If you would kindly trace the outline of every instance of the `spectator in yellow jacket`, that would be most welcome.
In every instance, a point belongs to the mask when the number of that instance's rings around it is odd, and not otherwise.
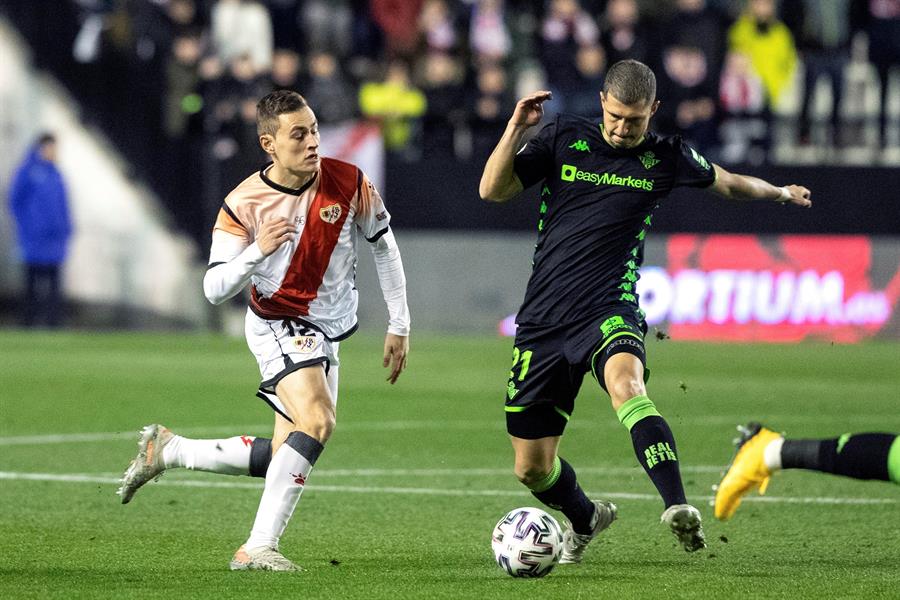
[[[776,0],[748,0],[747,8],[741,17],[733,24],[728,33],[729,50],[749,55],[753,67],[763,82],[769,107],[776,107],[783,93],[790,85],[794,76],[798,60],[793,35],[783,22],[778,19],[776,12]]]
[[[380,121],[385,146],[388,150],[401,152],[407,149],[413,138],[418,119],[424,115],[427,105],[424,93],[411,83],[408,66],[401,60],[394,60],[389,65],[383,82],[367,82],[362,85],[359,92],[359,103],[361,111],[365,116]]]

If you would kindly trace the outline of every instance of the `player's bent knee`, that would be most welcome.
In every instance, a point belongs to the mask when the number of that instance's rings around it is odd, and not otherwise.
[[[307,433],[322,443],[328,440],[331,436],[334,430],[336,423],[335,412],[330,403],[326,405],[320,403],[317,407],[317,410],[313,410],[307,418],[302,421],[310,430]]]
[[[614,380],[611,385],[607,385],[611,400],[612,406],[616,411],[619,407],[632,398],[646,394],[646,390],[643,380],[633,377],[621,377]]]
[[[547,466],[536,463],[516,463],[514,470],[515,476],[524,485],[529,486],[541,481],[547,477],[552,469],[552,466],[548,468]]]
[[[335,409],[329,397],[315,398],[301,406],[294,408],[291,415],[295,431],[301,431],[324,444],[331,436],[336,425]]]

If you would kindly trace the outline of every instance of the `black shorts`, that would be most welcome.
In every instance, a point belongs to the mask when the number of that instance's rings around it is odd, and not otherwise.
[[[618,311],[564,326],[519,325],[516,334],[513,353],[513,364],[509,374],[505,407],[508,432],[515,437],[530,439],[561,435],[574,409],[574,402],[586,372],[590,371],[601,386],[606,390],[603,374],[606,361],[614,354],[626,352],[637,356],[645,367],[645,379],[650,376],[646,366],[644,339],[647,329],[642,317],[629,307],[622,307]]]

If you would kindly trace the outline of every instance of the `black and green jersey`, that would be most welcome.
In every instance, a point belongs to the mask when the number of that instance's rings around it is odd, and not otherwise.
[[[523,147],[515,157],[514,170],[524,186],[528,187],[542,180],[537,240],[532,273],[517,321],[521,324],[564,324],[602,313],[612,305],[626,303],[637,309],[638,298],[635,287],[643,257],[644,238],[650,226],[653,209],[677,186],[707,187],[715,181],[714,169],[706,159],[684,143],[679,136],[658,136],[649,132],[638,146],[628,149],[615,149],[604,140],[599,122],[570,115],[559,115]]]

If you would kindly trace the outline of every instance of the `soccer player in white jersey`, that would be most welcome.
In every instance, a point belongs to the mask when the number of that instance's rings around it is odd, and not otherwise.
[[[311,470],[333,430],[338,389],[338,344],[356,331],[358,295],[355,285],[357,231],[371,244],[381,288],[390,313],[382,366],[391,368],[387,380],[393,385],[406,366],[410,320],[406,299],[405,278],[399,250],[390,229],[390,217],[377,191],[362,171],[351,164],[319,156],[319,132],[315,114],[300,94],[282,89],[265,96],[257,105],[257,125],[261,145],[273,162],[246,179],[227,196],[214,226],[209,267],[204,279],[204,293],[216,305],[252,286],[245,329],[248,346],[258,361],[262,381],[257,394],[276,411],[272,440],[247,435],[217,440],[194,440],[177,435],[157,424],[143,428],[137,455],[125,472],[119,494],[126,504],[142,485],[174,467],[265,477],[265,486],[251,534],[229,563],[232,570],[294,571],[299,568],[279,552],[279,540],[293,512]]]

